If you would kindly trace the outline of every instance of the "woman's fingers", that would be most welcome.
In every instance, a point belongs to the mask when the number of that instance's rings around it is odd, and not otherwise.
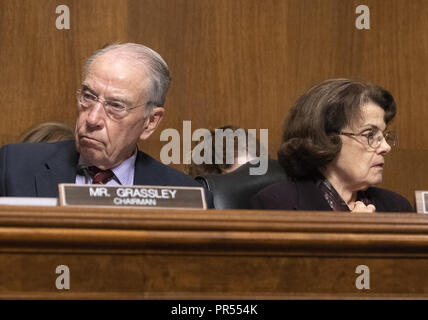
[[[354,206],[351,210],[351,212],[375,212],[376,210],[375,206],[371,204],[370,203],[367,207],[363,202],[359,201],[356,201]]]

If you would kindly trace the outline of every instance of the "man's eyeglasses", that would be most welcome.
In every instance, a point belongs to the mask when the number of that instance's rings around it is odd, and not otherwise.
[[[113,101],[103,100],[90,92],[86,90],[78,90],[76,94],[77,99],[80,105],[84,110],[88,109],[92,107],[97,103],[101,103],[107,115],[108,116],[113,119],[122,119],[128,114],[130,110],[143,106],[147,105],[147,104],[131,107],[124,103],[119,101]]]
[[[362,136],[366,138],[369,146],[374,149],[377,149],[381,144],[383,140],[384,139],[391,147],[395,146],[397,142],[397,138],[396,134],[392,131],[388,131],[382,132],[379,128],[375,128],[366,133],[359,133],[359,134],[344,132],[340,132],[340,135],[353,136]]]

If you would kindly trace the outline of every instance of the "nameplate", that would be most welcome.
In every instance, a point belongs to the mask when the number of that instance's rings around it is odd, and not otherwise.
[[[0,197],[0,205],[8,205],[29,206],[57,206],[58,202],[57,198],[32,197]]]
[[[108,207],[143,208],[152,208],[199,209],[206,209],[205,192],[204,188],[200,187],[138,186],[119,186],[91,185],[59,184],[59,198],[60,206],[75,206]]]
[[[428,214],[428,191],[415,191],[416,205],[416,209],[418,214],[419,213]]]

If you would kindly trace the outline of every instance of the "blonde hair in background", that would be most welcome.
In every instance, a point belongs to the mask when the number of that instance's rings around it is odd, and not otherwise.
[[[66,124],[58,122],[45,122],[32,127],[22,133],[19,139],[19,142],[29,143],[48,142],[53,142],[69,140],[74,139],[74,129]]]

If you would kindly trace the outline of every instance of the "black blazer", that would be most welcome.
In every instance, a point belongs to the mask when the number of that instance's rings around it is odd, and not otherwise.
[[[0,148],[0,196],[35,197],[58,197],[58,183],[75,183],[79,155],[76,150],[74,140],[54,143],[28,143],[7,145]],[[190,177],[155,160],[144,152],[138,151],[135,164],[134,185],[177,186],[184,186],[201,187],[201,185]],[[213,208],[212,195],[209,191],[205,190],[208,207]]]
[[[288,210],[304,210],[331,211],[331,208],[323,197],[321,192],[313,180],[309,180],[295,182],[287,181],[274,184],[267,187],[258,192],[251,200],[252,206],[255,209]],[[366,194],[375,206],[377,212],[414,212],[415,210],[405,198],[398,194],[391,191],[375,187],[367,188]]]

